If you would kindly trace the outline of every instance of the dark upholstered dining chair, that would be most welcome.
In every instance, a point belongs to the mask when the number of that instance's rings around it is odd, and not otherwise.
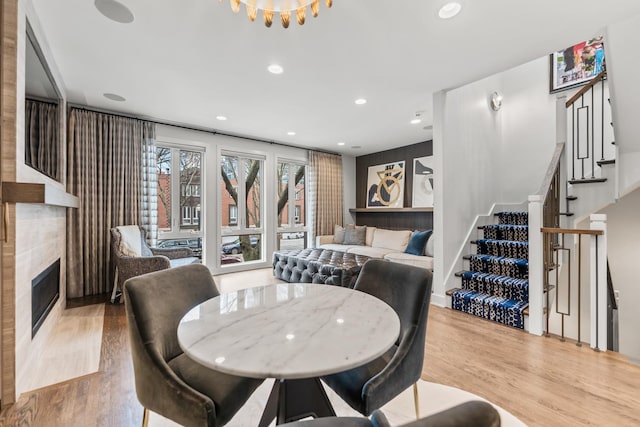
[[[184,265],[200,262],[199,258],[194,256],[192,249],[186,247],[182,248],[150,248],[146,243],[144,228],[135,225],[115,227],[111,229],[111,253],[115,268],[115,278],[111,301],[115,303],[117,291],[122,290],[122,285],[127,279],[147,273]],[[135,239],[139,249],[139,253],[131,253],[131,244],[126,243],[126,238]]]
[[[432,415],[403,425],[400,427],[500,427],[501,423],[500,416],[497,410],[490,404],[486,402],[476,400],[463,403]],[[377,410],[373,412],[370,420],[366,418],[348,417],[332,417],[320,418],[313,420],[293,422],[282,425],[279,427],[391,427],[391,425],[381,411]]]
[[[143,426],[148,422],[148,410],[153,411],[184,426],[221,426],[227,423],[245,403],[262,381],[229,375],[209,369],[191,360],[180,348],[177,337],[177,328],[180,320],[191,308],[219,294],[209,269],[199,263],[151,273],[126,280],[124,287],[124,294],[134,371],[136,394],[144,409]]]
[[[417,382],[420,378],[424,357],[426,325],[432,285],[432,273],[426,269],[379,259],[371,259],[364,264],[353,288],[379,298],[391,306],[396,312],[400,320],[401,327],[399,339],[395,345],[379,358],[369,363],[351,370],[323,377],[323,381],[354,409],[367,416],[413,385],[416,415],[419,419]]]

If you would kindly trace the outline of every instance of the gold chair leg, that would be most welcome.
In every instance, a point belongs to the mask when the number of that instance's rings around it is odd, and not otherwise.
[[[416,419],[420,419],[419,400],[418,384],[414,382],[413,386],[414,396],[414,403],[415,407]]]
[[[149,417],[149,411],[145,406],[143,414],[142,427],[148,427]]]

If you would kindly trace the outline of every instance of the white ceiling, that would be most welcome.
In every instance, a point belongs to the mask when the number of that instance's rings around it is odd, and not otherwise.
[[[119,0],[131,10],[136,20],[130,24],[115,23],[98,12],[91,0],[32,0],[43,30],[63,79],[69,102],[108,109],[304,147],[313,147],[357,156],[431,139],[431,131],[422,128],[432,124],[432,94],[442,89],[453,88],[540,57],[597,34],[606,25],[640,13],[640,0],[457,0],[464,6],[460,15],[448,21],[437,18],[437,11],[447,0],[335,0],[333,8],[327,9],[322,1],[319,17],[308,16],[305,26],[298,26],[293,17],[290,29],[282,29],[277,16],[271,29],[247,19],[243,5],[239,14],[232,13],[228,0]],[[265,67],[276,61],[286,70],[280,75],[269,74]],[[103,93],[115,93],[126,98],[125,103],[104,99]],[[424,111],[423,124],[408,124],[417,111]],[[354,105],[355,98],[366,97],[367,105]],[[226,122],[215,120],[217,114],[229,117]]]

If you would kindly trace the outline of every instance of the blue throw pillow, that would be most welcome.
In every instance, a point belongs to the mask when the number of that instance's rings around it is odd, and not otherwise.
[[[432,233],[432,230],[421,231],[415,230],[410,239],[407,247],[405,253],[409,254],[418,255],[424,255],[424,251],[427,241]]]

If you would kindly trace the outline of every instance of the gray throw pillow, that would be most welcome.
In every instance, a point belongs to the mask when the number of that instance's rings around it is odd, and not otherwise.
[[[366,237],[366,226],[361,226],[347,225],[344,230],[344,239],[343,244],[348,245],[365,245]]]
[[[433,257],[434,255],[434,238],[433,234],[431,234],[425,246],[424,255],[427,256]]]
[[[334,228],[334,234],[333,243],[336,244],[343,244],[345,233],[345,229],[341,226],[336,224]]]

